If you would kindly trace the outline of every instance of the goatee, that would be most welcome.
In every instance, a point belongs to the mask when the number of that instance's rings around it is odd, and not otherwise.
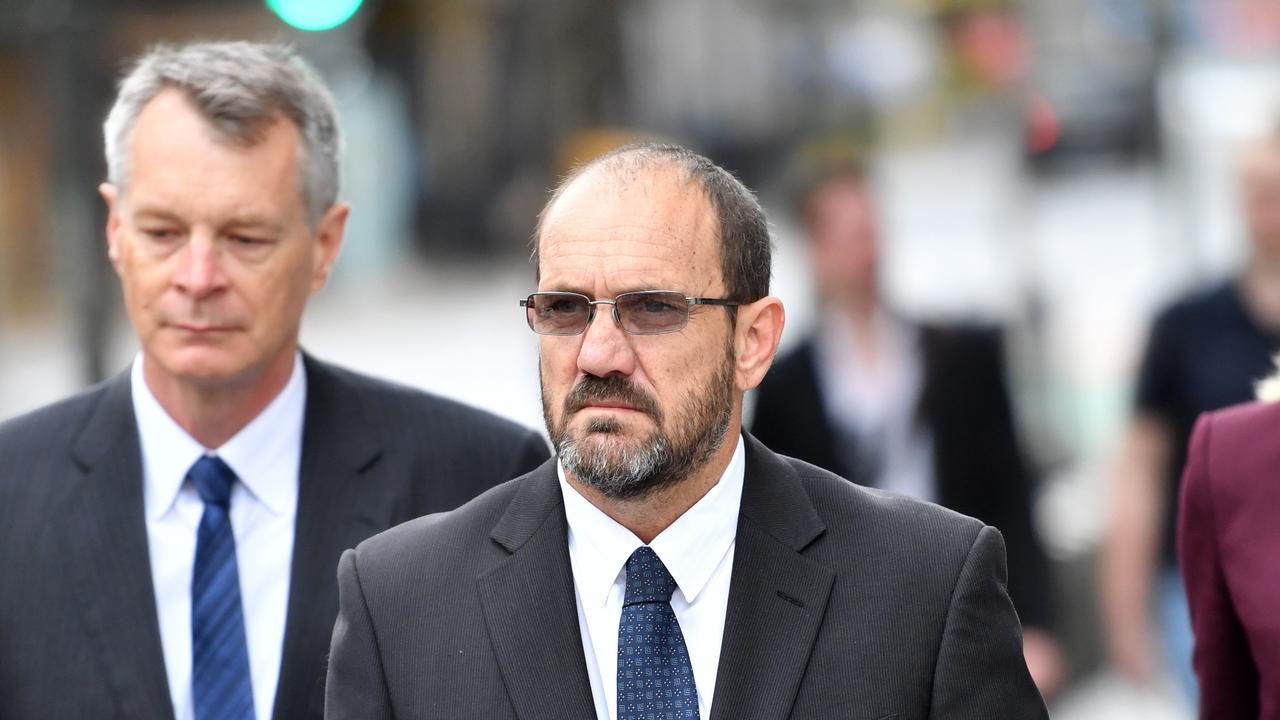
[[[576,479],[614,500],[637,500],[679,483],[706,464],[723,444],[732,415],[732,362],[726,358],[709,382],[701,385],[703,391],[689,397],[677,427],[666,429],[665,414],[656,400],[622,376],[584,376],[566,396],[560,423],[554,424],[544,390],[543,411],[551,440],[566,471]],[[624,426],[612,417],[592,419],[582,430],[581,437],[573,437],[568,428],[569,418],[592,401],[615,401],[651,416],[656,427],[643,437],[630,442],[620,436]]]

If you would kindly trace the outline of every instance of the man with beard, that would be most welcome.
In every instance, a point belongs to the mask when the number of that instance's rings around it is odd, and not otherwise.
[[[1004,548],[997,530],[936,506],[856,486],[808,464],[776,455],[741,431],[742,394],[759,383],[774,358],[785,315],[779,299],[769,296],[770,241],[764,213],[749,190],[707,159],[674,145],[639,144],[621,148],[579,168],[557,188],[540,219],[535,252],[539,291],[522,301],[530,328],[539,334],[543,410],[558,458],[454,511],[396,527],[345,553],[339,567],[340,615],[334,631],[326,693],[326,718],[779,718],[784,717],[1047,718],[1022,658],[1020,628],[1005,588]]]

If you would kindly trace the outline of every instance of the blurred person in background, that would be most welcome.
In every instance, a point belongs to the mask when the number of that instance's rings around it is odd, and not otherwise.
[[[292,719],[321,717],[325,654],[337,609],[336,565],[342,549],[398,522],[453,506],[544,461],[548,450],[538,434],[461,404],[356,374],[309,357],[299,349],[299,326],[308,298],[325,285],[342,243],[349,207],[338,199],[340,135],[331,96],[316,74],[287,46],[232,42],[156,48],[142,56],[124,79],[104,127],[109,180],[99,187],[108,207],[107,246],[141,350],[129,370],[74,397],[0,425],[0,578],[0,718]]]
[[[1065,678],[1062,655],[1051,631],[1050,585],[1047,561],[1031,517],[1032,475],[1017,437],[1006,380],[1001,335],[996,329],[953,325],[924,325],[905,319],[886,305],[880,282],[880,244],[875,196],[868,177],[858,164],[834,159],[812,169],[798,196],[798,211],[806,234],[819,301],[818,326],[794,351],[779,359],[759,386],[751,432],[776,452],[806,460],[863,485],[885,489],[937,503],[994,525],[1006,537],[1009,565],[1009,589],[1024,628],[1024,652],[1030,672],[1044,695],[1051,695]]]
[[[1238,720],[1280,717],[1280,625],[1276,621],[1280,600],[1280,524],[1276,520],[1276,509],[1280,507],[1280,485],[1275,479],[1280,462],[1280,443],[1274,442],[1280,423],[1280,373],[1259,384],[1259,401],[1201,415],[1192,433],[1180,495],[1177,540],[1179,566],[1184,578],[1194,636],[1193,664],[1199,683],[1199,717],[1203,720]]]
[[[1099,557],[1100,599],[1111,661],[1121,673],[1138,683],[1152,683],[1164,667],[1194,704],[1196,685],[1191,664],[1192,637],[1185,595],[1176,565],[1175,533],[1180,474],[1187,458],[1187,442],[1199,414],[1252,399],[1255,383],[1269,373],[1272,355],[1280,348],[1280,133],[1254,145],[1243,157],[1240,178],[1249,249],[1246,265],[1240,275],[1179,299],[1156,316],[1139,369],[1132,417],[1121,447],[1117,470],[1113,479],[1109,518]],[[1164,663],[1157,663],[1155,652],[1163,652]],[[1159,645],[1153,637],[1153,614]]]

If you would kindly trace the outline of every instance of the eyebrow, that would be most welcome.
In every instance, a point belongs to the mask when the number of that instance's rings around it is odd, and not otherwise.
[[[687,292],[666,286],[656,285],[643,285],[621,290],[613,294],[613,297],[629,293],[640,292],[676,292],[684,296],[688,296]],[[585,296],[593,300],[600,299],[591,291],[585,290],[573,285],[563,285],[561,286],[553,286],[546,289],[540,290],[540,292],[564,292],[573,293]]]
[[[235,217],[219,226],[220,231],[230,228],[249,228],[263,230],[269,233],[278,234],[283,230],[281,224],[264,216],[253,214],[248,214],[243,216]],[[135,218],[139,220],[157,220],[180,223],[186,225],[186,221],[177,215],[162,208],[145,206],[134,211]]]
[[[174,214],[160,208],[143,207],[136,209],[133,213],[134,219],[152,219],[170,221],[181,222],[180,218]]]

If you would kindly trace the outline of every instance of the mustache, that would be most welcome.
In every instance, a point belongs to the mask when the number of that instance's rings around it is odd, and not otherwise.
[[[565,399],[565,416],[569,415],[581,410],[592,402],[611,401],[621,403],[652,416],[661,421],[661,411],[657,401],[644,391],[635,386],[630,380],[620,375],[613,375],[602,377],[586,375],[574,386]]]

